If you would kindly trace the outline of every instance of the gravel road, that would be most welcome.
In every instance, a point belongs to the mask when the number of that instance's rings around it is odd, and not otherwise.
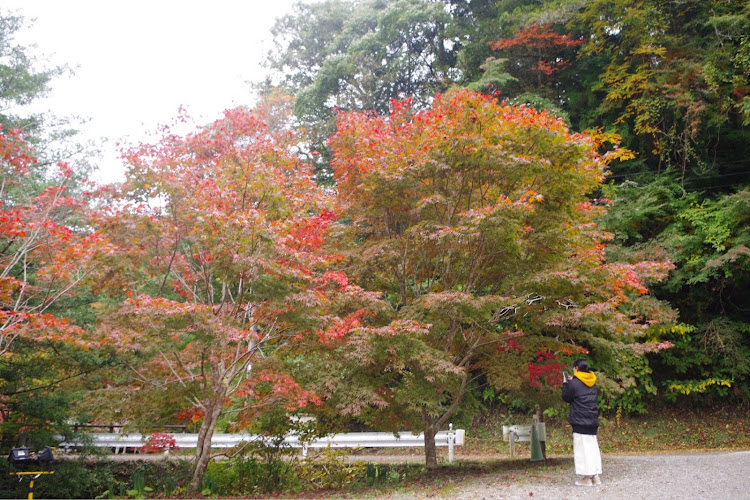
[[[546,468],[541,472],[531,469],[516,473],[495,473],[447,486],[439,491],[422,494],[395,495],[390,498],[417,499],[421,498],[480,499],[531,499],[535,500],[616,499],[668,500],[675,499],[705,499],[737,500],[750,499],[750,451],[610,456],[603,456],[602,485],[597,487],[578,487],[573,484],[575,479],[572,459],[560,459],[560,467]]]

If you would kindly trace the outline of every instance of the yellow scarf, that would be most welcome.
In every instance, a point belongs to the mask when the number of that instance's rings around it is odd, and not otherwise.
[[[592,372],[586,372],[578,371],[574,373],[574,377],[575,377],[582,381],[586,386],[591,387],[595,384],[596,380],[596,375]]]

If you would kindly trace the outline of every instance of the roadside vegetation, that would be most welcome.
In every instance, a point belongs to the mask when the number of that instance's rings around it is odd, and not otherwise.
[[[569,428],[564,419],[547,419],[547,461],[530,462],[528,443],[516,443],[516,458],[510,459],[508,445],[502,438],[502,424],[530,422],[531,416],[521,414],[503,415],[503,409],[499,408],[478,416],[467,429],[466,446],[456,448],[456,461],[450,465],[446,461],[446,449],[439,449],[440,468],[429,472],[421,462],[421,450],[395,449],[350,450],[311,452],[309,461],[301,460],[298,451],[256,449],[234,458],[227,458],[211,463],[199,497],[212,498],[236,497],[287,498],[373,497],[401,492],[421,492],[427,494],[447,494],[460,483],[499,472],[510,482],[526,481],[528,477],[544,476],[572,468],[572,445]],[[707,408],[652,408],[647,415],[604,415],[599,435],[600,446],[604,455],[671,453],[750,449],[750,421],[747,407],[720,405]],[[196,498],[186,490],[191,477],[190,462],[179,459],[179,452],[172,459],[154,460],[113,461],[93,456],[83,459],[63,459],[54,466],[55,475],[40,478],[35,485],[37,498]],[[0,498],[22,498],[27,492],[27,482],[5,481],[7,465],[3,460],[0,464]]]

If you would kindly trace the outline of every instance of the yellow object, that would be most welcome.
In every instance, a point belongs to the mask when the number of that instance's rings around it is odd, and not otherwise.
[[[47,475],[54,474],[54,471],[27,471],[23,472],[11,472],[10,475],[23,476],[34,476],[30,480],[29,487],[28,500],[33,500],[34,480],[41,475]]]
[[[591,387],[595,384],[596,380],[596,376],[593,372],[589,372],[575,371],[574,376],[583,382],[586,386]]]

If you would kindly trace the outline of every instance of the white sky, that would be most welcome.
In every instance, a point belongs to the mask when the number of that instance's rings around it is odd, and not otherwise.
[[[271,47],[270,29],[276,18],[291,12],[295,0],[215,0],[205,1],[183,0],[0,0],[0,9],[14,11],[28,18],[37,18],[32,27],[16,34],[15,41],[23,45],[37,44],[32,53],[46,56],[52,64],[67,64],[75,69],[73,77],[62,77],[52,82],[53,90],[49,98],[37,105],[37,109],[48,110],[59,116],[77,115],[91,119],[82,129],[85,137],[110,139],[100,162],[99,180],[110,181],[120,178],[122,169],[114,144],[118,139],[132,142],[147,139],[146,134],[176,118],[180,105],[200,124],[219,117],[224,109],[252,103],[252,94],[247,81],[262,81],[264,72],[260,64]]]

